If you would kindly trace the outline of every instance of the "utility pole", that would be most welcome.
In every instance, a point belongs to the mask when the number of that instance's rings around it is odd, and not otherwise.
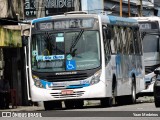
[[[128,17],[132,16],[130,14],[130,0],[128,0]]]
[[[120,0],[120,17],[122,17],[122,0]]]
[[[142,16],[142,12],[143,8],[142,4],[142,0],[139,0],[138,9],[138,16]]]

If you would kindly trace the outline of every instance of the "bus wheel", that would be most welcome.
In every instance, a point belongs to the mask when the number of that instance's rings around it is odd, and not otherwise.
[[[104,98],[100,100],[101,104],[101,107],[112,107],[113,103],[113,98],[111,97],[107,98]]]
[[[81,109],[82,107],[83,109],[84,101],[82,100],[77,100],[74,102],[75,108]]]
[[[52,106],[51,106],[49,101],[44,101],[44,109],[47,110],[52,110],[53,109]]]
[[[45,110],[50,110],[57,109],[58,107],[58,109],[62,108],[62,104],[61,101],[44,101],[44,106]]]
[[[111,107],[113,106],[113,97],[109,97],[107,100],[108,105],[106,106]]]
[[[107,98],[104,98],[100,100],[100,102],[101,104],[100,103],[101,107],[107,107]]]
[[[132,77],[132,83],[131,92],[131,96],[129,96],[129,103],[131,104],[135,104],[136,102],[136,86],[135,79],[136,78]]]
[[[155,105],[157,108],[160,107],[160,102],[158,98],[155,98]]]
[[[120,96],[116,97],[116,101],[117,105],[124,105],[126,102],[126,98],[123,96],[118,97]]]
[[[68,109],[73,109],[74,107],[74,101],[70,100],[66,101],[64,101],[65,107]]]

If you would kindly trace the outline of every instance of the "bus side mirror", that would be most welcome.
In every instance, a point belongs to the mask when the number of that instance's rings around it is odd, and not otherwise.
[[[23,35],[22,38],[22,44],[23,46],[27,46],[28,44],[28,37],[30,36],[27,36]]]
[[[30,29],[25,29],[21,32],[23,32],[22,39],[22,44],[23,46],[27,46],[28,44],[28,40],[30,33]]]
[[[154,72],[156,75],[160,74],[160,70],[154,70]]]

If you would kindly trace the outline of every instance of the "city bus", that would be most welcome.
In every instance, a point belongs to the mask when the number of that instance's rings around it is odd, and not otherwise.
[[[154,75],[154,70],[158,68],[160,65],[160,32],[160,18],[155,16],[150,16],[152,17],[136,17],[134,18],[138,20],[140,27],[140,31],[142,35],[143,47],[144,58],[145,74],[145,91],[144,89],[141,93],[145,95],[153,95],[153,88],[156,77],[155,73]]]
[[[28,79],[28,98],[34,102],[43,102],[45,110],[50,110],[56,107],[62,107],[62,103],[64,103],[67,109],[76,108],[82,108],[84,104],[84,100],[99,100],[102,107],[112,106],[112,104],[120,104],[123,102],[131,104],[136,103],[137,93],[141,92],[144,88],[144,68],[143,61],[142,42],[140,36],[138,21],[134,19],[112,16],[110,16],[104,13],[100,14],[87,14],[84,12],[70,12],[63,15],[52,16],[35,19],[31,22],[30,34],[27,40],[23,37],[27,47],[26,53],[28,53],[28,60],[26,68]]]

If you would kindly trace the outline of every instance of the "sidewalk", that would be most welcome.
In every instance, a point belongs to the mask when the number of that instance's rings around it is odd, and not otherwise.
[[[17,108],[11,108],[11,107],[10,105],[10,109],[0,109],[0,112],[7,111],[39,111],[44,110],[44,107],[40,106],[17,106]]]

